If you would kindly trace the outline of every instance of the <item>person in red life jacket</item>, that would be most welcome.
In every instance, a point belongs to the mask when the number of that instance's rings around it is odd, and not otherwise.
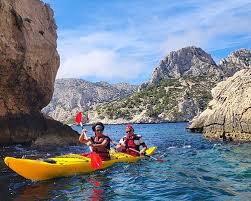
[[[134,133],[134,128],[131,126],[133,125],[126,125],[126,130],[125,128],[126,134],[121,140],[120,140],[118,145],[116,147],[118,151],[121,151],[129,154],[133,156],[135,156],[144,155],[147,148],[147,146],[143,140],[142,136],[138,135]],[[140,150],[140,146],[144,147]]]
[[[104,128],[104,127],[103,123],[99,122],[92,126],[92,130],[94,131],[95,136],[86,139],[85,136],[86,136],[85,134],[86,130],[83,129],[82,133],[79,138],[79,141],[82,143],[92,147],[93,152],[95,152],[100,156],[103,161],[108,160],[110,160],[110,156],[109,152],[110,148],[110,141],[111,141],[109,137],[103,134]]]

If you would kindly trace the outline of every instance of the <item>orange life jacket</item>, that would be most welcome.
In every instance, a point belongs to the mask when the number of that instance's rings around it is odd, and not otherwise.
[[[141,145],[139,141],[141,137],[142,136],[139,136],[135,134],[134,134],[131,136],[127,135],[125,138],[124,143],[125,143],[126,153],[127,153],[133,156],[137,156],[141,155],[139,153],[132,150],[133,149],[139,151],[140,151],[140,145]]]

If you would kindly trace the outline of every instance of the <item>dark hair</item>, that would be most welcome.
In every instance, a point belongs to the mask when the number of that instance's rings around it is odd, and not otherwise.
[[[98,122],[92,125],[92,130],[95,131],[95,127],[98,125],[102,127],[102,131],[103,131],[105,127],[103,123],[102,122]]]

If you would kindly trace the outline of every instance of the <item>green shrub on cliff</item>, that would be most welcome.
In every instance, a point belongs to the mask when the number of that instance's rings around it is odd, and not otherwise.
[[[140,91],[135,93],[129,97],[121,100],[112,102],[101,106],[98,110],[98,112],[105,113],[109,118],[114,119],[123,118],[129,120],[140,113],[145,110],[146,111],[145,115],[149,117],[157,117],[164,112],[166,114],[175,113],[177,114],[177,117],[182,117],[182,113],[178,112],[179,103],[185,99],[190,100],[196,101],[199,105],[199,109],[204,109],[211,98],[211,94],[210,89],[216,84],[211,78],[200,76],[196,77],[192,76],[185,76],[179,79],[173,79],[163,80],[157,85],[150,85]]]

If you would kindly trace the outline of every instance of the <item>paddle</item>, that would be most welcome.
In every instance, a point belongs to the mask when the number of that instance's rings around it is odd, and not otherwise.
[[[89,156],[91,160],[91,164],[92,168],[96,169],[100,169],[102,166],[102,160],[101,158],[97,153],[93,152],[92,148],[90,145],[89,148],[91,152],[91,153],[87,155]],[[81,126],[82,128],[82,132],[84,135],[85,139],[88,139],[85,131],[83,131],[82,119],[83,115],[82,112],[80,112],[76,115],[75,122],[76,124]]]
[[[152,156],[148,155],[145,153],[144,152],[144,156],[151,158],[156,161],[161,162],[165,162],[165,160],[158,158],[156,158]],[[128,148],[131,150],[135,152],[140,154],[140,151],[136,150],[132,148]],[[112,141],[113,144],[118,145],[120,144],[114,141]]]
[[[165,160],[158,158],[156,158],[152,156],[148,155],[145,153],[144,152],[144,156],[150,157],[151,158],[155,160],[156,161],[161,162],[165,162]],[[140,151],[136,150],[132,148],[128,148],[131,150],[135,152],[140,154]]]

